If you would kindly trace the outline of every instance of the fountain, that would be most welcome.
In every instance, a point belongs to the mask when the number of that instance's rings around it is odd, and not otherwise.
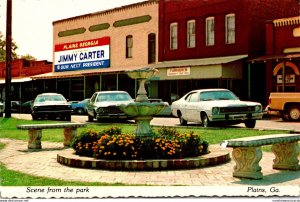
[[[124,104],[120,106],[120,109],[130,117],[134,119],[137,125],[136,132],[135,130],[135,135],[140,137],[151,136],[153,133],[150,125],[150,121],[154,118],[152,117],[157,114],[163,110],[166,106],[166,104],[162,102],[156,102],[150,103],[148,99],[146,90],[145,85],[146,80],[152,77],[159,72],[158,70],[153,68],[142,68],[142,69],[127,71],[128,76],[133,79],[137,79],[139,83],[139,87],[135,101],[135,102],[124,105]]]

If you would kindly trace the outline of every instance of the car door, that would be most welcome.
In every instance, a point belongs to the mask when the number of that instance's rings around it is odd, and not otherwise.
[[[193,92],[188,96],[185,108],[186,118],[187,121],[197,122],[199,121],[198,116],[199,118],[199,111],[198,107],[199,101],[199,93],[195,92]]]

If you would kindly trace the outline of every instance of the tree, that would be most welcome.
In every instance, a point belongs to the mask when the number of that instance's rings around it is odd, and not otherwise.
[[[20,59],[24,59],[34,61],[38,60],[36,58],[28,54],[20,56]]]
[[[3,34],[0,31],[0,62],[6,61],[6,41]],[[12,44],[12,60],[18,59],[18,54],[17,56],[16,49],[18,48],[16,44],[13,41]]]

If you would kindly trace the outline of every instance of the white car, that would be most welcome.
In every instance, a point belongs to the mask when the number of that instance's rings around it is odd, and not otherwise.
[[[92,122],[95,118],[99,121],[102,119],[128,119],[127,115],[118,107],[122,104],[128,104],[134,101],[128,93],[124,91],[99,91],[101,92],[96,92],[92,95],[91,99],[87,102],[86,106],[86,110],[88,115],[88,121]]]
[[[180,123],[181,125],[185,125],[189,122],[201,123],[205,127],[211,126],[211,123],[218,122],[223,122],[229,124],[234,124],[245,123],[247,128],[254,128],[257,120],[262,119],[263,113],[261,104],[256,102],[245,101],[241,101],[234,93],[229,90],[225,89],[203,89],[199,90],[195,90],[188,93],[178,100],[172,103],[171,107],[172,113],[175,117],[179,117]]]

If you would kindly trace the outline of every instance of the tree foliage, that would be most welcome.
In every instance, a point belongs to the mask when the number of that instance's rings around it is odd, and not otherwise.
[[[14,41],[13,40],[11,44],[12,48],[12,60],[18,59],[35,60],[36,60],[36,58],[28,54],[22,56],[18,56],[18,53],[17,55],[16,51],[18,47]],[[6,61],[6,39],[5,39],[3,34],[0,31],[0,62]]]

